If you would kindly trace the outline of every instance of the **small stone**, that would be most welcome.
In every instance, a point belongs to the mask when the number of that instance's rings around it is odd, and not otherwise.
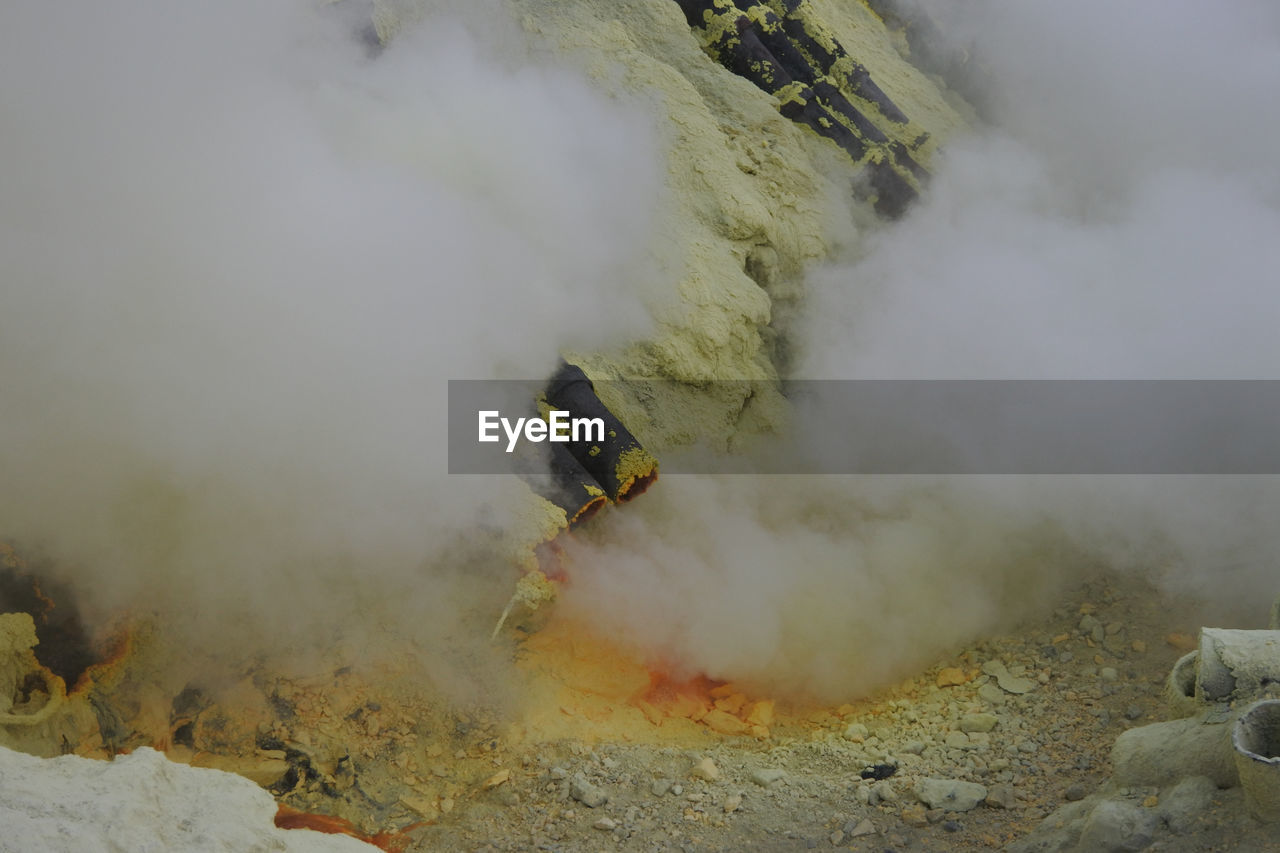
[[[879,802],[894,802],[899,798],[891,782],[887,780],[882,780],[871,786],[871,801],[873,805]]]
[[[836,830],[829,835],[829,840],[832,846],[839,846],[844,839],[844,834],[842,830]]]
[[[759,768],[752,771],[750,776],[751,781],[759,786],[767,788],[776,782],[782,779],[787,775],[785,770],[773,768]]]
[[[1154,808],[1159,805],[1159,798],[1156,796],[1147,796],[1142,802],[1142,806],[1145,808]]]
[[[949,667],[941,669],[938,674],[936,682],[937,686],[942,687],[963,685],[968,681],[963,670],[959,668]]]
[[[593,827],[598,830],[609,831],[616,829],[617,825],[615,821],[608,817],[602,817],[593,824]]]
[[[670,790],[671,794],[678,797],[683,794],[683,786],[678,783],[673,784]]]
[[[1065,799],[1072,802],[1082,800],[1087,794],[1087,789],[1083,784],[1077,782],[1068,786],[1064,793]]]
[[[709,756],[705,756],[688,771],[690,776],[710,782],[714,782],[719,779],[720,775],[719,770],[713,760]]]
[[[1195,650],[1198,646],[1197,638],[1189,634],[1178,632],[1167,634],[1165,638],[1166,643],[1174,648],[1185,652]]]
[[[1143,711],[1141,707],[1130,704],[1123,713],[1128,720],[1135,721],[1143,716]]]
[[[608,794],[601,788],[591,783],[581,774],[575,774],[570,782],[570,796],[574,799],[591,808],[595,808],[605,804],[608,800]]]
[[[1093,808],[1085,822],[1079,838],[1078,849],[1093,851],[1136,851],[1145,849],[1153,843],[1155,832],[1161,821],[1156,814],[1122,802],[1105,800]]]
[[[870,819],[863,819],[847,834],[851,838],[855,838],[873,834],[877,831]]]
[[[969,733],[976,732],[987,733],[992,731],[998,723],[998,718],[993,714],[979,713],[977,714],[968,714],[961,717],[959,721],[959,728],[961,732]]]
[[[494,788],[506,782],[510,779],[511,773],[509,769],[504,769],[490,776],[481,786],[486,790]]]
[[[697,698],[682,693],[676,695],[666,708],[666,712],[671,716],[688,718],[696,722],[701,720],[708,710],[704,702]]]
[[[720,734],[731,735],[738,735],[747,731],[748,725],[737,717],[723,710],[717,708],[706,713],[701,722]]]
[[[961,827],[959,822],[953,820],[949,820],[942,823],[942,827],[944,831],[953,833],[959,831]]]
[[[723,809],[726,814],[734,812],[741,806],[743,799],[742,794],[734,794],[728,795],[723,805]]]
[[[858,723],[851,723],[846,728],[843,735],[845,739],[858,743],[864,742],[870,732],[864,724]]]
[[[400,797],[399,802],[406,807],[429,820],[433,820],[439,816],[439,810],[434,799],[430,799],[411,795]]]
[[[947,733],[944,741],[945,747],[952,748],[964,749],[969,747],[970,743],[968,735],[960,731],[952,731]]]
[[[774,703],[771,701],[761,701],[754,704],[751,708],[746,718],[746,722],[752,725],[763,727],[767,727],[773,724],[774,718]]]
[[[1016,798],[1012,787],[1006,784],[997,784],[990,789],[984,802],[988,807],[1003,809],[1013,809],[1016,805]]]
[[[716,699],[714,704],[716,708],[730,714],[736,715],[740,713],[747,700],[745,695],[741,693],[735,693]]]
[[[904,743],[900,748],[900,752],[907,754],[919,755],[925,750],[927,745],[922,741],[915,740]]]
[[[928,778],[924,778],[918,784],[915,792],[918,798],[931,808],[941,808],[951,811],[970,811],[987,797],[988,791],[984,785],[959,780]]]
[[[661,797],[666,795],[671,790],[673,782],[670,779],[662,778],[652,780],[650,787],[651,792],[654,796]]]
[[[1099,672],[1100,678],[1104,681],[1113,682],[1118,680],[1119,676],[1118,671],[1112,667],[1102,667]]]
[[[876,781],[889,778],[896,774],[898,768],[896,764],[890,764],[886,763],[873,765],[865,768],[860,772],[860,779]]]
[[[999,686],[1004,691],[1015,694],[1023,694],[1029,692],[1035,688],[1035,682],[1028,679],[1013,675],[1007,668],[1003,662],[996,660],[991,660],[983,664],[982,668],[983,672],[996,678]]]
[[[1145,653],[1147,650],[1147,643],[1140,639],[1134,639],[1131,644],[1131,649],[1137,653]]]
[[[979,687],[977,694],[980,698],[989,703],[995,705],[1000,705],[1006,703],[1006,697],[1003,691],[995,684],[988,682]]]

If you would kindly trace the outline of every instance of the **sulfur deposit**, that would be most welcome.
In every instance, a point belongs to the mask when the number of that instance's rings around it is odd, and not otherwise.
[[[606,400],[620,417],[655,453],[699,440],[730,448],[738,436],[777,427],[783,415],[777,394],[747,401],[741,396],[720,397],[697,384],[708,380],[775,379],[786,370],[794,343],[790,323],[804,293],[804,271],[827,256],[851,219],[870,225],[869,210],[853,203],[854,168],[828,140],[780,115],[776,99],[724,67],[711,63],[674,2],[531,2],[516,4],[522,27],[617,96],[646,102],[663,134],[664,188],[653,247],[661,277],[674,283],[674,290],[656,300],[657,330],[647,341],[621,342],[614,351],[570,354],[596,379],[649,377],[674,379],[689,385],[657,385],[663,396],[649,401]],[[957,98],[913,66],[893,48],[893,36],[864,4],[814,3],[813,11],[866,67],[930,142],[920,154],[924,162],[941,141],[964,125]]]

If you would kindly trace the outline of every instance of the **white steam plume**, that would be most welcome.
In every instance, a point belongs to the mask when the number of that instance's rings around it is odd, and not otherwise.
[[[391,621],[419,639],[458,643],[457,614],[479,596],[506,596],[509,566],[472,586],[458,578],[467,553],[444,547],[462,539],[502,481],[446,475],[446,379],[549,375],[561,348],[590,349],[648,329],[642,278],[660,160],[646,113],[597,94],[585,79],[523,53],[498,2],[472,3],[463,18],[431,9],[377,56],[349,23],[309,2],[185,4],[140,0],[48,4],[16,0],[0,8],[0,294],[0,533],[55,555],[88,602],[102,609],[163,607],[179,619],[252,646],[360,620],[351,610],[381,601],[373,626]]]
[[[929,379],[946,378],[1279,378],[1280,164],[1273,141],[1280,137],[1280,15],[1273,4],[1240,0],[1208,7],[1182,2],[982,3],[930,3],[946,34],[967,45],[989,73],[996,125],[948,142],[927,193],[904,220],[867,237],[858,256],[812,274],[800,375],[813,378]],[[619,626],[652,656],[721,678],[780,684],[833,697],[863,693],[980,634],[1032,616],[1058,584],[1077,578],[1096,562],[1153,574],[1175,589],[1204,596],[1203,619],[1259,627],[1280,584],[1279,487],[1273,478],[962,478],[933,483],[865,478],[733,479],[699,484],[668,477],[638,516],[577,547],[570,601],[604,627]]]

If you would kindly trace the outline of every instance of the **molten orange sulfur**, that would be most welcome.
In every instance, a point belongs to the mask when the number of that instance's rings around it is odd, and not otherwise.
[[[659,706],[677,701],[680,696],[703,701],[708,706],[712,704],[712,691],[723,686],[725,682],[712,679],[700,674],[683,680],[677,680],[666,670],[649,670],[650,685],[639,698]]]

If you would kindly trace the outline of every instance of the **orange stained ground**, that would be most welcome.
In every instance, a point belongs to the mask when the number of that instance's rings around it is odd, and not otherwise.
[[[589,742],[617,741],[684,746],[704,744],[718,736],[743,736],[766,740],[775,726],[795,723],[804,725],[817,706],[809,707],[802,701],[788,701],[785,714],[773,698],[754,694],[750,689],[703,676],[678,674],[681,668],[643,661],[638,655],[559,612],[553,612],[546,624],[518,644],[517,665],[525,677],[525,697],[510,734],[513,741],[540,742],[571,738]]]
[[[349,821],[336,817],[299,811],[280,804],[274,819],[275,827],[286,829],[306,829],[329,834],[347,835],[373,845],[388,853],[402,853],[411,841],[408,833],[426,823],[414,824],[399,832],[382,832],[371,836],[360,833],[354,824]]]

